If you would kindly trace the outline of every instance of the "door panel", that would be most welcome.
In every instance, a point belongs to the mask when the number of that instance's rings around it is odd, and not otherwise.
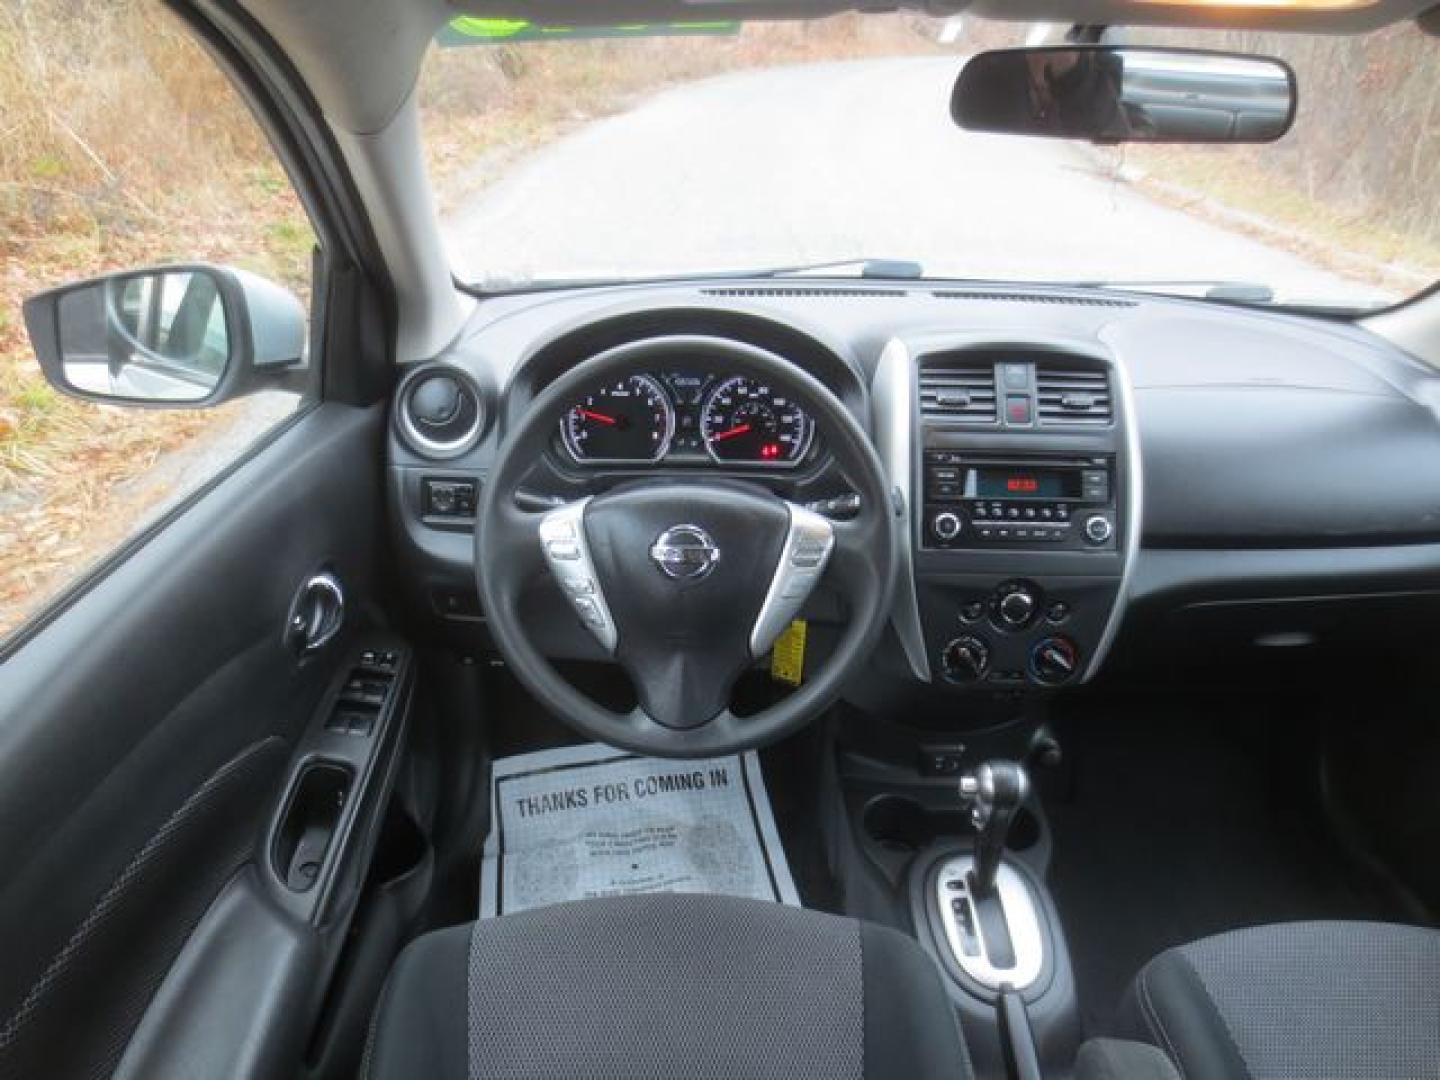
[[[308,412],[166,526],[0,666],[0,957],[0,1077],[108,1074],[188,935],[229,879],[252,858],[292,748],[332,679],[373,592],[379,528],[378,472],[382,410],[326,404]],[[287,614],[299,585],[321,567],[333,570],[346,589],[348,632],[302,664],[283,640]]]

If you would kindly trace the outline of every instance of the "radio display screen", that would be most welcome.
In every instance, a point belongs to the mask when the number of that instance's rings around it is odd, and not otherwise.
[[[1060,499],[1080,497],[1079,484],[1080,476],[1078,471],[987,467],[974,470],[974,497],[985,499]]]

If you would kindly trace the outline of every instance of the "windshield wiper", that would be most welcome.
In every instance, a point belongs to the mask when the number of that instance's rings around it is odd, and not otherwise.
[[[504,283],[500,287],[456,280],[456,285],[477,298],[589,288],[675,283],[757,279],[807,275],[852,268],[858,270],[858,277],[874,280],[918,280],[923,278],[923,265],[910,260],[853,258],[808,264],[752,269],[690,272],[638,277],[576,278]]]
[[[1075,287],[1146,293],[1221,301],[1246,304],[1267,305],[1275,302],[1275,293],[1271,287],[1263,283],[1218,279],[1183,280],[1116,281],[1112,280],[1077,281],[1068,283]]]
[[[762,277],[804,276],[825,272],[851,268],[856,268],[860,278],[891,280],[921,280],[924,276],[924,265],[912,260],[880,258],[856,258],[765,270],[751,273],[745,276]]]

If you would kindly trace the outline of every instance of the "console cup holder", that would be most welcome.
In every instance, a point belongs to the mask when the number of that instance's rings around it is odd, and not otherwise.
[[[969,836],[975,833],[968,814],[957,800],[954,808],[932,809],[909,797],[886,794],[872,799],[865,805],[862,816],[862,826],[866,836],[883,849],[902,854],[918,852],[936,840]],[[1033,812],[1023,806],[1017,811],[1007,843],[1007,850],[1024,851],[1040,840],[1040,825]]]

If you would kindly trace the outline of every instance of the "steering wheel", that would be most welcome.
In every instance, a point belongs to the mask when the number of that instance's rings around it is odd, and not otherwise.
[[[665,336],[616,346],[568,370],[539,395],[502,444],[485,483],[477,514],[475,561],[479,592],[496,645],[520,681],[551,713],[594,740],[661,757],[709,757],[765,745],[803,726],[836,699],[844,678],[869,654],[889,615],[897,563],[899,519],[889,484],[869,439],[844,404],[820,382],[770,351],[737,342],[703,336]],[[784,390],[809,411],[838,472],[860,498],[855,517],[840,522],[781,498],[757,483],[701,475],[636,481],[542,512],[516,503],[521,482],[550,447],[560,418],[592,387],[671,362],[677,354],[727,373],[749,376]],[[795,692],[757,713],[742,718],[729,709],[734,682],[745,669],[764,656],[823,577],[844,599],[849,619],[831,655]],[[548,573],[609,657],[621,665],[634,685],[639,705],[625,714],[597,704],[565,681],[533,643],[521,597]]]

